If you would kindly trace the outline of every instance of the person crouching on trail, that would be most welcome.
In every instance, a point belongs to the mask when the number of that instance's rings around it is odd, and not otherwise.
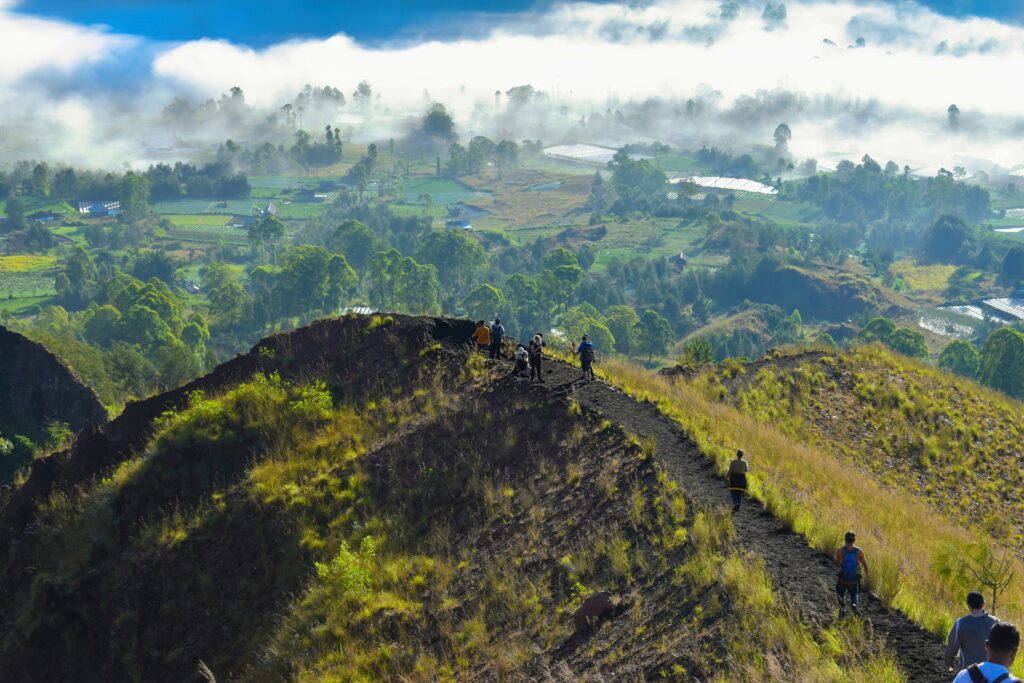
[[[986,656],[985,643],[992,628],[1000,620],[984,611],[985,601],[982,593],[974,591],[968,594],[967,599],[969,614],[956,620],[949,634],[945,654],[945,662],[950,671],[964,669],[984,661]],[[961,665],[956,669],[952,668],[959,653]]]
[[[838,548],[835,552],[834,561],[838,571],[838,580],[836,586],[840,609],[840,616],[845,615],[845,594],[849,592],[851,608],[856,612],[858,608],[858,602],[862,573],[867,574],[868,568],[863,550],[854,544],[856,537],[854,532],[850,531],[845,534],[845,545]]]
[[[487,351],[489,348],[491,340],[490,328],[482,320],[477,322],[477,325],[471,337],[477,345],[477,348],[482,351]]]
[[[541,372],[543,353],[545,344],[541,333],[537,332],[529,344],[528,350],[530,370],[530,377],[531,383],[535,378],[540,382],[544,382]]]
[[[587,335],[582,335],[581,344],[573,351],[574,355],[580,355],[581,368],[583,373],[583,381],[592,380],[596,379],[593,368],[593,364],[596,359],[596,348]]]
[[[500,319],[496,318],[490,329],[490,351],[489,358],[494,359],[499,358],[502,344],[505,333],[505,329],[502,325]]]
[[[520,344],[517,349],[514,356],[518,377],[530,377],[529,354],[523,345]]]
[[[1018,630],[1013,624],[1005,623],[998,623],[992,627],[985,643],[986,657],[984,662],[980,664],[973,664],[960,672],[955,678],[953,683],[1020,683],[1019,679],[1012,677],[1008,671],[1016,657],[1020,642],[1020,635]]]
[[[748,463],[744,458],[744,450],[737,450],[735,459],[730,463],[728,472],[729,480],[728,488],[731,494],[732,502],[732,510],[734,514],[740,510],[743,494],[748,491],[747,481]]]

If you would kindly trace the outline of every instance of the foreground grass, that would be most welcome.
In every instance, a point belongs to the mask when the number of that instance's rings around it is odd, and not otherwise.
[[[795,531],[805,536],[813,548],[829,553],[841,544],[843,533],[849,529],[859,530],[859,544],[866,548],[872,569],[868,588],[927,629],[944,636],[955,617],[961,613],[965,591],[974,588],[963,571],[966,558],[976,555],[984,534],[952,524],[923,503],[899,491],[886,488],[849,461],[811,447],[776,428],[711,399],[695,387],[652,374],[626,362],[610,360],[603,363],[599,373],[637,398],[654,400],[661,411],[679,423],[699,445],[703,453],[715,460],[723,475],[737,447],[746,449],[752,466],[752,494]],[[998,606],[999,617],[1020,623],[1024,593],[1019,583],[1011,586]],[[1017,576],[1024,576],[1024,567],[1017,563]]]

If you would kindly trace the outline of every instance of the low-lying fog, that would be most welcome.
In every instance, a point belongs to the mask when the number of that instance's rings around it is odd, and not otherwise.
[[[193,157],[199,147],[227,138],[246,141],[280,140],[299,124],[312,131],[330,121],[351,141],[397,137],[412,127],[432,100],[446,104],[464,136],[543,140],[546,145],[571,140],[610,144],[654,139],[681,146],[771,144],[774,127],[787,122],[793,133],[789,148],[794,157],[830,162],[867,155],[920,169],[961,166],[973,170],[1013,169],[1024,161],[1024,96],[1014,77],[1024,59],[1024,28],[991,20],[946,18],[911,2],[722,2],[718,0],[657,0],[636,5],[559,3],[501,18],[468,15],[442,39],[425,38],[384,45],[362,45],[340,32],[328,39],[289,41],[258,50],[212,38],[171,45],[112,33],[102,28],[25,17],[12,0],[0,0],[0,162],[34,158],[100,167]],[[345,98],[303,102],[296,98],[306,84],[337,87]],[[237,85],[243,98],[221,97]],[[371,87],[357,95],[362,80]],[[293,103],[291,115],[280,108]]]

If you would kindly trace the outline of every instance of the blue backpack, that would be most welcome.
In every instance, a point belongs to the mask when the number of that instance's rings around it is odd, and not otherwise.
[[[844,555],[840,567],[840,578],[847,583],[857,583],[861,578],[861,574],[859,570],[859,563],[857,555],[860,550],[855,547],[852,549],[844,548]]]

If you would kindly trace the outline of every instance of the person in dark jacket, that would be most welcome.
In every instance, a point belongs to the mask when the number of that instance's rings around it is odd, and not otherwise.
[[[530,380],[533,381],[535,377],[540,382],[545,382],[541,373],[542,360],[545,344],[541,333],[537,332],[529,344],[528,353],[529,351],[529,362],[531,371]]]
[[[489,358],[494,359],[499,358],[502,344],[505,333],[505,329],[501,323],[500,319],[496,318],[490,330],[490,351]]]
[[[738,449],[734,460],[730,463],[729,470],[729,482],[728,487],[731,494],[732,502],[732,509],[733,513],[740,511],[743,494],[747,493],[748,488],[747,481],[747,473],[749,469],[748,463],[745,459],[745,455],[743,449]]]

